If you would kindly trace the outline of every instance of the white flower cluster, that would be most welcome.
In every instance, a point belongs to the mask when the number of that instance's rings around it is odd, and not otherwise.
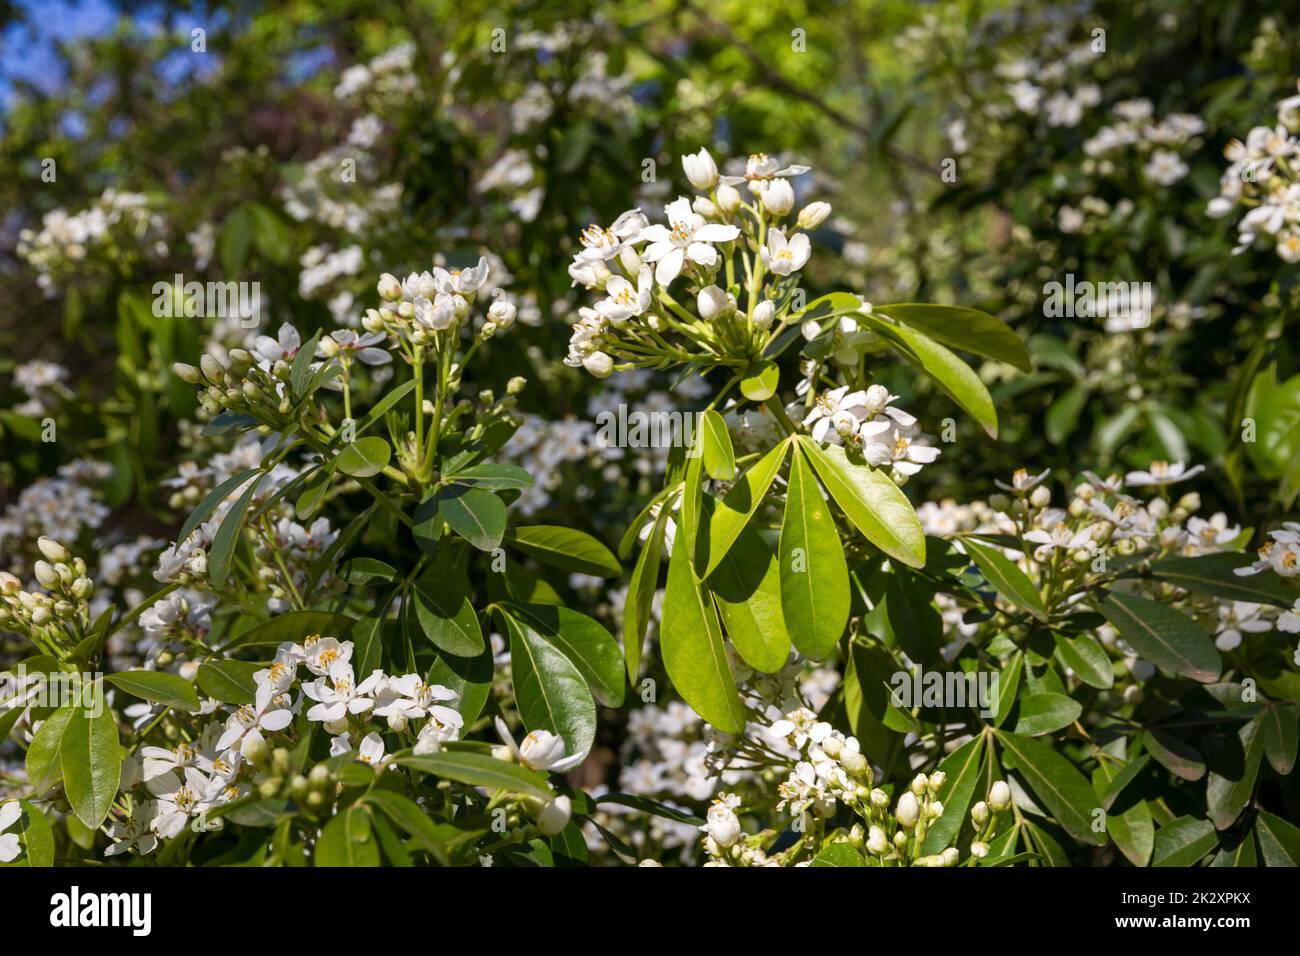
[[[173,749],[145,746],[124,767],[122,790],[129,791],[141,782],[152,798],[134,801],[129,815],[116,817],[109,833],[114,842],[105,853],[110,856],[135,849],[143,855],[152,852],[160,839],[172,839],[195,821],[202,827],[207,812],[262,787],[270,774],[257,772],[270,758],[268,736],[287,731],[307,700],[312,701],[305,718],[320,723],[331,736],[331,756],[356,753],[356,759],[383,770],[387,765],[384,739],[372,726],[380,718],[388,731],[409,736],[415,753],[436,753],[444,742],[459,738],[464,718],[450,705],[458,695],[444,686],[427,684],[417,673],[391,677],[377,669],[358,684],[352,666],[353,642],[315,635],[300,643],[286,642],[279,647],[270,666],[253,674],[256,687],[254,702],[233,708],[224,721],[209,722],[195,740],[182,742]],[[290,785],[304,797],[309,785],[325,779],[313,770],[313,780]],[[312,679],[299,679],[300,666],[308,671]]]
[[[939,449],[916,441],[920,434],[915,417],[889,404],[898,398],[881,385],[875,384],[863,390],[851,390],[846,385],[818,394],[802,423],[809,428],[814,439],[825,444],[844,445],[856,448],[871,465],[878,467],[890,466],[892,479],[900,484],[940,457]]]
[[[1238,243],[1232,253],[1240,254],[1253,247],[1272,246],[1279,258],[1288,263],[1300,262],[1300,180],[1295,167],[1300,150],[1300,98],[1299,94],[1282,99],[1277,108],[1276,126],[1256,126],[1250,130],[1244,143],[1234,138],[1223,151],[1230,164],[1221,176],[1218,196],[1207,204],[1206,214],[1212,218],[1224,218],[1242,206],[1248,210],[1238,224]]]
[[[67,381],[69,373],[65,367],[56,363],[37,359],[16,366],[13,370],[13,384],[28,396],[28,400],[13,407],[12,411],[18,415],[39,418],[56,409],[60,401],[72,395],[63,383]]]
[[[364,64],[355,64],[342,71],[333,92],[335,99],[354,104],[370,97],[385,102],[402,102],[418,88],[418,79],[415,73],[415,47],[413,43],[404,43],[393,47]]]
[[[151,209],[149,198],[141,194],[108,188],[89,208],[73,214],[59,208],[45,214],[39,231],[24,229],[19,233],[18,252],[38,273],[37,283],[49,296],[55,292],[56,282],[82,268],[89,257],[99,255],[123,257],[128,252],[154,257],[166,256],[168,249],[166,241],[167,224],[162,215]]]
[[[76,541],[84,529],[98,529],[110,512],[100,500],[98,488],[111,474],[111,466],[104,462],[81,459],[59,467],[56,477],[40,479],[27,486],[0,516],[0,567],[16,574],[28,574],[31,567],[21,545],[44,536],[63,541]]]
[[[345,143],[322,152],[304,165],[296,181],[284,184],[279,191],[286,212],[298,222],[311,221],[354,235],[385,226],[401,205],[402,183],[384,183],[379,180],[379,165],[371,151],[383,126],[377,117],[365,116],[354,121]]]
[[[1153,104],[1144,97],[1117,102],[1111,109],[1113,121],[1083,143],[1084,152],[1096,162],[1096,171],[1102,175],[1115,173],[1114,159],[1131,148],[1146,159],[1141,170],[1148,181],[1160,186],[1170,186],[1186,177],[1190,169],[1179,153],[1200,146],[1199,136],[1207,129],[1205,122],[1193,114],[1175,113],[1155,122]]]

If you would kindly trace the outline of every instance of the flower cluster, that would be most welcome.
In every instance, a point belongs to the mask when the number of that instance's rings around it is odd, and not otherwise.
[[[1173,113],[1155,122],[1153,105],[1148,99],[1140,98],[1117,102],[1111,109],[1113,123],[1101,128],[1083,144],[1085,155],[1095,161],[1096,172],[1104,176],[1116,173],[1116,160],[1131,148],[1143,162],[1142,173],[1146,180],[1159,186],[1170,186],[1186,177],[1190,169],[1180,155],[1180,151],[1192,150],[1200,145],[1199,137],[1206,129],[1205,121],[1191,114]]]
[[[1294,166],[1300,150],[1300,94],[1284,98],[1277,106],[1276,126],[1257,126],[1251,129],[1244,143],[1234,138],[1223,151],[1229,162],[1220,179],[1219,194],[1207,204],[1206,215],[1216,219],[1228,216],[1241,206],[1247,210],[1238,224],[1238,242],[1233,254],[1240,254],[1253,247],[1272,246],[1279,258],[1288,263],[1300,262],[1300,182]]]

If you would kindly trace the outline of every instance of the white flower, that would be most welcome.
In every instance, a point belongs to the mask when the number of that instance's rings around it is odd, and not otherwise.
[[[145,785],[158,800],[156,816],[152,824],[154,830],[161,838],[174,838],[184,830],[190,818],[201,813],[207,806],[204,797],[211,782],[195,768],[185,768],[183,780],[175,772],[149,781]]]
[[[489,272],[489,266],[486,257],[481,256],[477,264],[471,268],[460,270],[447,270],[440,267],[434,267],[433,275],[438,291],[450,295],[469,295],[477,291],[487,279]]]
[[[667,286],[680,274],[687,259],[701,266],[712,267],[717,261],[717,253],[712,243],[733,241],[741,234],[736,226],[707,223],[704,218],[693,211],[689,199],[682,197],[667,206],[665,211],[669,222],[667,226],[659,224],[647,226],[639,235],[651,244],[644,250],[644,259],[656,263],[655,278],[662,285]]]
[[[1009,485],[995,479],[995,485],[1004,490],[1024,495],[1032,491],[1050,475],[1050,469],[1045,470],[1036,476],[1030,475],[1026,469],[1018,469],[1013,473],[1011,485]]]
[[[538,828],[544,836],[556,836],[568,826],[571,816],[571,801],[569,797],[564,795],[560,795],[542,807],[537,817]]]
[[[386,336],[381,333],[368,333],[359,336],[355,331],[348,329],[333,331],[327,339],[322,339],[318,346],[318,355],[331,358],[333,354],[342,354],[368,365],[378,365],[387,364],[392,361],[392,356],[386,349],[373,347],[386,340]],[[326,342],[334,343],[327,347]]]
[[[1163,186],[1169,186],[1183,179],[1189,173],[1189,168],[1176,152],[1165,150],[1156,150],[1143,168],[1144,175],[1149,180]]]
[[[428,685],[416,674],[409,674],[380,681],[374,690],[376,702],[372,712],[378,717],[409,720],[427,717],[446,727],[458,730],[463,726],[463,719],[459,712],[441,702],[450,702],[457,699],[456,693],[441,685]]]
[[[1260,633],[1270,631],[1273,627],[1273,623],[1262,618],[1263,605],[1248,602],[1234,601],[1228,604],[1218,606],[1220,625],[1215,638],[1216,647],[1221,651],[1229,652],[1240,646],[1243,640],[1243,633]]]
[[[9,863],[18,857],[21,851],[21,843],[17,834],[3,833],[20,818],[22,811],[20,804],[16,800],[0,805],[0,863]]]
[[[580,764],[587,756],[586,752],[581,752],[565,757],[565,741],[560,737],[545,730],[535,730],[528,733],[521,744],[516,744],[504,720],[497,716],[495,723],[498,734],[513,756],[530,769],[541,771],[562,773],[572,769]]]
[[[272,695],[269,684],[258,687],[254,704],[241,706],[227,719],[226,728],[216,745],[216,749],[223,751],[233,749],[241,753],[251,746],[264,741],[263,731],[276,732],[286,729],[292,720],[293,711],[288,705],[287,695]]]
[[[613,325],[620,324],[630,318],[641,315],[649,308],[652,296],[651,273],[649,266],[641,266],[636,288],[624,277],[616,275],[610,276],[605,287],[608,298],[597,303],[595,309]]]
[[[448,328],[455,317],[457,309],[455,296],[445,293],[437,293],[432,301],[423,295],[415,297],[413,304],[415,321],[426,328],[438,331]]]
[[[1298,598],[1291,609],[1283,612],[1278,619],[1276,626],[1278,630],[1289,633],[1300,633],[1300,598]]]
[[[1087,527],[1073,532],[1064,522],[1057,522],[1050,530],[1034,529],[1024,535],[1025,541],[1040,545],[1035,551],[1035,557],[1040,560],[1054,550],[1061,549],[1068,551],[1081,550],[1091,550],[1092,544],[1091,529]]]
[[[378,733],[371,732],[362,740],[357,753],[357,759],[362,762],[381,770],[385,768],[387,762],[385,758],[385,747],[382,739]]]
[[[802,233],[797,233],[787,240],[782,230],[773,228],[768,232],[766,243],[759,249],[764,266],[777,275],[788,275],[802,268],[809,258],[810,252],[810,242],[807,236]]]
[[[823,201],[815,201],[806,206],[801,210],[797,220],[798,228],[811,231],[819,226],[828,218],[832,211],[831,205]]]
[[[600,351],[594,351],[585,356],[582,360],[583,367],[596,378],[606,378],[613,372],[613,359],[607,354]]]
[[[1125,477],[1126,484],[1134,487],[1153,486],[1165,486],[1192,478],[1204,471],[1206,466],[1200,465],[1187,469],[1183,462],[1170,463],[1162,461],[1153,461],[1149,471],[1131,471]]]
[[[295,327],[288,323],[283,323],[280,327],[277,338],[261,335],[257,337],[253,351],[263,367],[269,370],[277,361],[293,362],[301,345],[301,338]]]
[[[370,696],[383,678],[382,671],[375,671],[359,685],[356,684],[353,669],[350,663],[342,661],[333,664],[328,675],[302,685],[303,693],[317,704],[307,711],[308,720],[331,723],[345,719],[349,714],[356,715],[364,713],[373,708],[375,702]]]
[[[689,154],[682,157],[682,166],[688,180],[696,190],[707,191],[718,184],[718,167],[707,149],[702,148],[695,154]]]
[[[711,805],[707,813],[706,824],[699,829],[707,833],[720,848],[729,848],[737,843],[743,834],[740,822],[732,807],[739,805],[739,799],[733,795],[721,794]]]
[[[736,304],[733,298],[726,292],[714,284],[701,289],[697,297],[697,305],[700,316],[707,321],[734,311]]]
[[[810,166],[793,164],[783,168],[775,157],[770,157],[766,154],[759,153],[748,156],[745,176],[724,176],[719,181],[726,186],[734,186],[746,181],[750,183],[751,191],[760,191],[766,181],[776,178],[801,175],[809,171]]]
[[[776,216],[783,216],[793,208],[795,200],[793,188],[786,179],[779,178],[768,181],[762,185],[759,196],[765,209],[770,213]]]

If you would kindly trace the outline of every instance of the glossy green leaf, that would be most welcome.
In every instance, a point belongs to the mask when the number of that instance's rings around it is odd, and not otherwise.
[[[73,710],[63,734],[60,750],[60,762],[63,770],[65,794],[77,818],[89,828],[98,828],[107,817],[118,792],[124,755],[121,747],[115,718],[104,697],[102,683],[98,682],[86,688],[79,704]]]
[[[739,478],[724,497],[715,501],[711,515],[705,516],[708,522],[701,521],[695,555],[696,566],[704,568],[703,578],[709,578],[721,563],[766,496],[784,460],[789,447],[789,441],[783,441],[769,451]]]
[[[703,465],[709,476],[715,480],[730,481],[735,477],[736,471],[734,452],[730,436],[722,416],[715,409],[709,408],[702,416],[703,438]]]
[[[1210,683],[1218,679],[1222,669],[1220,655],[1211,638],[1198,624],[1180,612],[1166,605],[1134,595],[1110,591],[1099,609],[1116,628],[1134,651],[1157,666],[1204,683]]]
[[[437,495],[438,513],[450,528],[479,550],[490,552],[500,546],[506,529],[507,512],[503,501],[494,493],[480,488],[451,486],[442,489]]]
[[[838,532],[826,501],[799,445],[792,457],[785,512],[779,544],[781,603],[787,630],[795,647],[808,658],[823,659],[834,649],[843,633],[848,619],[851,601],[847,565]]]
[[[502,611],[509,635],[513,679],[517,708],[527,730],[547,730],[565,739],[567,756],[589,752],[595,738],[596,722],[596,705],[585,678],[565,653],[543,637],[527,619]]]
[[[259,483],[251,482],[225,515],[222,520],[214,537],[208,554],[207,569],[209,579],[213,587],[221,587],[224,583],[233,560],[234,550],[238,542],[239,533],[243,526],[246,514]]]
[[[638,680],[642,650],[657,588],[667,521],[669,516],[668,508],[661,508],[635,564],[624,604],[623,623],[623,648],[629,680],[635,685]]]
[[[1025,345],[1009,326],[990,314],[970,308],[928,304],[900,303],[873,306],[873,312],[881,313],[921,332],[930,338],[951,348],[969,352],[1010,364],[1025,372],[1033,372],[1033,365]]]
[[[187,519],[176,538],[176,542],[184,542],[196,528],[206,520],[227,497],[260,471],[257,467],[241,471],[223,481],[213,488],[201,501]]]
[[[1207,594],[1228,600],[1267,604],[1289,608],[1297,598],[1297,593],[1288,587],[1274,571],[1266,570],[1247,576],[1241,576],[1234,573],[1236,569],[1254,564],[1254,556],[1238,552],[1221,552],[1197,556],[1167,558],[1153,564],[1150,572],[1153,576],[1193,592]]]
[[[762,360],[754,363],[746,370],[739,383],[741,393],[748,399],[755,402],[763,402],[775,395],[779,382],[779,368],[775,362],[768,360]]]
[[[588,616],[563,606],[533,605],[528,606],[508,605],[509,613],[526,619],[543,637],[567,656],[582,675],[598,701],[608,707],[622,707],[625,689],[624,661],[616,640],[600,623]]]
[[[1155,829],[1152,814],[1145,801],[1138,800],[1120,814],[1108,813],[1106,819],[1107,832],[1119,850],[1134,866],[1145,867],[1150,863],[1154,847]],[[1094,772],[1092,779],[1094,791],[1102,800],[1103,805],[1109,812],[1110,806],[1106,801],[1116,780],[1131,764],[1119,771],[1103,760]]]
[[[377,809],[401,830],[410,836],[418,846],[445,864],[448,859],[448,853],[439,836],[433,821],[420,806],[408,798],[391,790],[379,789],[370,789],[361,801]]]
[[[61,751],[65,732],[78,705],[74,702],[60,708],[44,721],[32,739],[26,754],[26,771],[34,795],[41,796],[62,779]]]
[[[814,867],[863,867],[867,865],[861,853],[850,844],[846,842],[832,844],[821,851],[813,860],[810,865]]]
[[[301,643],[305,638],[313,636],[327,636],[341,638],[352,626],[353,620],[346,615],[326,611],[304,610],[285,612],[232,638],[221,647],[222,652],[237,647],[266,646],[278,647],[283,642]]]
[[[1014,656],[1000,671],[996,685],[996,702],[993,707],[994,716],[992,721],[994,726],[1002,726],[1012,711],[1020,685],[1024,662],[1024,652],[1017,652]]]
[[[494,491],[530,488],[534,482],[532,475],[520,466],[507,463],[481,463],[464,468],[443,476],[446,480],[461,484],[467,484]]]
[[[824,485],[846,516],[870,542],[890,556],[911,567],[920,568],[925,564],[926,546],[924,534],[911,503],[894,482],[881,470],[850,461],[842,448],[835,446],[823,449],[809,437],[799,436],[799,448],[806,454]]]
[[[177,675],[157,671],[135,670],[106,675],[105,680],[134,697],[163,704],[187,712],[198,711],[199,701],[192,684]]]
[[[621,564],[610,550],[600,541],[586,533],[566,527],[542,525],[513,528],[505,539],[507,543],[541,562],[567,571],[602,577],[614,577],[622,574]]]
[[[1037,588],[1021,569],[997,549],[967,536],[961,540],[962,546],[985,578],[999,595],[1016,607],[1029,613],[1038,620],[1047,621],[1047,612]]]
[[[755,670],[773,673],[784,667],[789,657],[791,640],[785,624],[781,604],[780,571],[776,556],[755,528],[746,528],[707,582],[727,634],[740,656]]]
[[[1293,824],[1267,811],[1261,811],[1256,819],[1255,830],[1265,865],[1272,867],[1300,867],[1300,829]]]
[[[1095,639],[1085,634],[1072,638],[1055,631],[1053,635],[1056,646],[1056,655],[1060,662],[1066,666],[1082,681],[1088,685],[1102,689],[1110,688],[1114,681],[1114,671],[1110,660],[1105,651]]]
[[[1082,706],[1076,701],[1065,695],[1053,693],[1036,693],[1021,696],[1017,713],[1017,721],[1014,729],[1017,734],[1033,736],[1058,731],[1072,724],[1082,714]]]
[[[983,760],[985,735],[978,734],[942,760],[938,769],[945,774],[945,780],[937,795],[944,808],[943,815],[931,824],[922,846],[923,854],[937,854],[954,842],[966,820],[980,777],[981,764]]]
[[[1162,826],[1156,833],[1151,861],[1153,867],[1189,867],[1197,862],[1216,845],[1218,837],[1214,827],[1209,821],[1189,816],[1181,816]]]
[[[1297,754],[1297,746],[1300,742],[1300,727],[1298,727],[1296,712],[1287,706],[1274,703],[1269,706],[1260,717],[1262,740],[1265,754],[1274,771],[1283,777],[1289,775],[1294,768]]]
[[[678,693],[697,713],[716,728],[726,733],[739,733],[744,727],[745,713],[728,660],[716,611],[696,579],[685,551],[679,540],[670,557],[660,632],[660,649],[666,671]]]
[[[427,577],[413,586],[412,593],[417,620],[424,636],[436,647],[458,657],[477,657],[484,649],[485,643],[477,615],[466,594],[451,582]]]
[[[319,867],[374,867],[380,864],[379,848],[372,829],[370,813],[364,805],[356,804],[340,811],[326,822],[316,843],[313,859],[314,864]]]
[[[225,703],[237,706],[253,703],[257,686],[252,675],[260,670],[265,669],[264,665],[230,659],[217,659],[200,665],[195,679],[205,695]]]
[[[554,798],[554,793],[542,775],[516,764],[499,760],[487,754],[469,751],[445,751],[426,755],[405,755],[394,758],[396,764],[444,779],[456,781],[468,785],[530,796],[548,802]]]
[[[343,446],[337,457],[335,466],[341,473],[355,477],[371,477],[381,472],[391,459],[392,450],[386,439],[376,436],[359,437],[355,442]]]
[[[1207,778],[1206,798],[1208,817],[1217,829],[1222,830],[1231,826],[1248,804],[1253,794],[1263,754],[1264,744],[1259,719],[1244,724],[1238,731],[1238,740],[1240,744],[1240,763],[1234,760],[1231,768],[1220,766],[1211,768]]]

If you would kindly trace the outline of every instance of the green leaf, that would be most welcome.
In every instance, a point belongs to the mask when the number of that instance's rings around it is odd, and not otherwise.
[[[706,472],[715,480],[730,481],[735,477],[736,470],[733,446],[723,417],[715,409],[710,408],[702,415],[703,433],[703,464]]]
[[[295,501],[294,510],[297,517],[304,521],[311,518],[318,510],[331,488],[331,479],[335,462],[331,462],[328,466],[317,468],[310,477],[305,480],[302,492]]]
[[[998,550],[969,537],[961,538],[962,546],[985,578],[998,594],[1018,608],[1026,611],[1039,621],[1047,621],[1048,614],[1036,587],[1023,571]]]
[[[495,493],[479,488],[450,486],[440,490],[437,497],[439,514],[450,528],[481,551],[491,552],[500,546],[505,532],[507,514],[505,505]]]
[[[1258,816],[1255,827],[1265,865],[1272,867],[1300,867],[1300,828],[1266,811],[1261,811]]]
[[[220,648],[223,652],[234,648],[267,645],[276,647],[285,642],[301,643],[303,639],[312,636],[330,636],[341,638],[352,626],[353,620],[345,614],[316,610],[287,611],[230,639]]]
[[[891,557],[915,568],[924,567],[926,550],[925,537],[911,503],[894,482],[880,470],[851,462],[842,448],[834,445],[824,450],[807,436],[799,436],[799,447],[806,453],[822,482],[845,514],[866,538]]]
[[[753,363],[745,372],[740,381],[740,391],[748,399],[755,402],[763,402],[775,395],[779,382],[779,368],[776,363],[770,360],[761,360]]]
[[[706,823],[704,819],[655,800],[637,795],[614,792],[591,796],[596,805],[608,803],[628,807],[650,815],[658,816],[691,826],[699,827]]]
[[[102,682],[98,681],[86,688],[79,703],[74,708],[63,734],[60,755],[66,796],[77,818],[90,829],[98,828],[107,817],[119,788],[123,759],[115,718],[104,698]]]
[[[1146,750],[1153,758],[1177,777],[1193,782],[1202,778],[1206,772],[1206,764],[1203,756],[1195,748],[1183,741],[1159,730],[1151,729],[1144,737]]]
[[[810,865],[814,867],[865,867],[866,863],[861,853],[850,844],[846,842],[832,844],[821,851],[813,860]]]
[[[874,315],[860,315],[860,322],[878,333],[906,359],[929,377],[961,407],[977,421],[990,437],[996,438],[998,433],[996,410],[987,388],[976,373],[952,351],[930,338],[908,327],[888,322]]]
[[[994,708],[993,727],[1001,726],[1012,711],[1021,679],[1025,656],[1023,651],[1016,653],[1009,663],[999,672],[996,688],[997,692],[997,700]]]
[[[1116,772],[1108,774],[1108,785],[1102,793],[1102,805],[1108,812],[1125,788],[1134,781],[1150,762],[1151,758],[1149,754],[1143,754],[1125,763],[1123,767]]]
[[[786,665],[792,641],[786,628],[781,606],[779,565],[775,555],[757,530],[747,527],[707,582],[728,635],[737,652],[752,668],[772,674]]]
[[[208,493],[190,515],[182,527],[176,539],[177,543],[183,543],[198,526],[203,523],[228,496],[253,476],[260,473],[260,468],[251,468],[239,472],[219,484]]]
[[[1300,733],[1295,712],[1285,706],[1274,703],[1269,706],[1260,717],[1263,747],[1268,760],[1275,772],[1282,776],[1288,776],[1294,768],[1297,754],[1297,745],[1300,741]]]
[[[1053,693],[1026,694],[1020,698],[1015,733],[1033,736],[1057,731],[1072,724],[1082,713],[1082,706],[1067,695]]]
[[[1088,685],[1102,689],[1110,688],[1114,681],[1114,671],[1110,660],[1105,651],[1097,641],[1088,635],[1081,635],[1072,639],[1058,632],[1053,632],[1057,655],[1062,664],[1066,666],[1082,681]]]
[[[1233,824],[1250,801],[1258,775],[1263,753],[1263,736],[1258,718],[1245,724],[1238,731],[1241,761],[1230,768],[1212,767],[1207,779],[1206,800],[1208,817],[1218,830],[1226,829]]]
[[[1151,865],[1155,867],[1189,867],[1197,862],[1216,845],[1218,838],[1214,827],[1209,821],[1188,816],[1181,816],[1169,822],[1158,830],[1155,837]]]
[[[494,491],[530,488],[534,482],[532,475],[519,466],[506,463],[483,463],[464,468],[443,476],[446,480],[461,484],[466,484]]]
[[[414,839],[417,844],[441,863],[448,863],[448,854],[431,819],[414,801],[391,790],[370,789],[360,801],[379,809],[395,825]]]
[[[998,730],[996,735],[1003,747],[1014,757],[1017,767],[1031,789],[1060,826],[1077,842],[1094,845],[1104,843],[1104,836],[1092,831],[1092,810],[1100,804],[1090,784],[1068,760],[1058,754],[1047,744],[1033,738]]]
[[[1135,652],[1159,667],[1204,683],[1211,683],[1218,679],[1222,669],[1220,655],[1211,638],[1198,624],[1175,609],[1143,597],[1111,591],[1099,608]]]
[[[213,539],[207,562],[208,577],[212,586],[217,589],[223,585],[228,574],[233,558],[234,549],[238,541],[238,537],[253,496],[257,490],[259,482],[253,481],[241,495],[223,518]]]
[[[343,446],[335,460],[335,468],[344,474],[356,477],[371,477],[381,472],[389,463],[392,453],[391,447],[385,439],[376,436],[359,437],[355,442]]]
[[[342,867],[374,867],[380,865],[380,856],[378,844],[374,838],[369,810],[363,805],[356,804],[340,811],[325,824],[316,843],[313,860],[315,866]]]
[[[596,721],[595,702],[582,674],[565,653],[543,637],[527,619],[499,609],[509,632],[513,681],[517,708],[527,730],[547,730],[565,739],[567,756],[589,752],[595,737]]]
[[[223,271],[227,277],[239,274],[247,258],[252,240],[253,225],[248,205],[242,204],[233,209],[225,218],[218,239],[218,255]]]
[[[349,560],[340,570],[340,577],[348,583],[357,586],[363,586],[377,580],[382,581],[393,581],[401,576],[396,568],[382,561],[373,558],[357,557]]]
[[[956,839],[966,819],[979,779],[984,750],[985,735],[978,734],[943,759],[938,769],[945,773],[946,778],[937,795],[944,808],[943,815],[931,824],[922,846],[922,854],[939,853]]]
[[[1254,562],[1253,556],[1238,552],[1222,552],[1192,557],[1173,557],[1156,562],[1149,572],[1154,576],[1188,590],[1229,600],[1266,604],[1290,608],[1298,596],[1274,571],[1267,570],[1248,576],[1239,576],[1234,573],[1237,568],[1248,566]]]
[[[427,673],[426,682],[430,684],[441,684],[457,694],[455,708],[461,715],[466,726],[471,726],[481,713],[490,695],[494,674],[494,660],[490,645],[476,658],[463,658],[440,653]]]
[[[789,447],[789,441],[783,441],[768,452],[738,479],[726,495],[716,501],[706,524],[702,521],[694,554],[696,566],[705,568],[702,578],[709,578],[720,564],[765,497],[783,462]]]
[[[61,707],[45,720],[35,734],[26,754],[26,771],[34,795],[41,796],[58,782],[62,776],[61,750],[65,731],[77,707],[75,702]]]
[[[301,402],[305,396],[305,390],[314,360],[317,347],[322,333],[318,330],[304,343],[300,347],[291,364],[290,371],[290,391],[294,402]]]
[[[602,577],[614,577],[622,574],[622,567],[612,552],[600,541],[585,532],[561,526],[535,525],[515,528],[505,538],[507,543],[543,563],[566,571]]]
[[[779,539],[781,602],[787,630],[796,648],[807,657],[822,659],[834,649],[844,631],[849,615],[851,601],[847,566],[838,532],[826,501],[801,450],[797,445],[792,459],[784,518]]]
[[[17,836],[21,850],[19,858],[7,864],[0,864],[0,868],[13,867],[35,867],[46,868],[53,867],[55,862],[55,840],[53,831],[47,818],[30,801],[18,801],[21,813],[18,821],[8,829],[8,834]],[[70,823],[76,822],[76,817],[68,817]]]
[[[176,675],[157,671],[135,670],[106,675],[105,680],[134,697],[163,704],[187,712],[197,711],[201,705],[191,683]]]
[[[469,785],[535,797],[546,802],[554,800],[554,793],[542,775],[516,764],[498,760],[486,754],[469,751],[443,751],[425,755],[403,755],[393,759],[396,764],[441,778]]]
[[[530,622],[545,639],[565,654],[583,676],[598,701],[606,706],[616,708],[622,706],[625,689],[623,670],[624,662],[617,641],[602,625],[592,618],[563,606],[533,605],[526,606],[508,605],[509,612]]]
[[[690,707],[716,728],[726,733],[740,733],[745,725],[745,713],[727,657],[720,625],[715,610],[696,579],[684,547],[679,540],[670,557],[660,632],[660,649],[666,671],[675,688]]]
[[[466,594],[449,581],[426,578],[414,585],[413,594],[417,619],[424,636],[438,648],[458,657],[475,657],[484,651],[485,644],[477,615]]]
[[[629,680],[635,686],[639,675],[641,654],[657,588],[667,521],[670,511],[666,506],[661,508],[636,562],[624,603],[623,626],[623,648]]]
[[[923,333],[930,338],[951,348],[976,354],[1010,364],[1025,372],[1033,372],[1033,365],[1025,345],[1011,328],[999,319],[985,312],[963,307],[924,304],[903,303],[899,304],[874,305],[872,312],[883,314]]]
[[[1151,811],[1145,801],[1138,800],[1121,814],[1107,814],[1106,822],[1108,834],[1123,854],[1135,867],[1146,867],[1150,861],[1154,847],[1155,829]],[[1094,791],[1102,800],[1102,805],[1109,811],[1111,804],[1107,802],[1107,797],[1114,798],[1112,792],[1119,778],[1136,764],[1132,762],[1117,772],[1112,765],[1102,760],[1093,774],[1092,781]],[[1144,757],[1138,767],[1145,763]]]
[[[1059,445],[1073,433],[1081,413],[1087,402],[1089,391],[1084,383],[1077,383],[1058,396],[1049,407],[1046,413],[1044,435],[1052,445]]]
[[[265,669],[264,665],[230,659],[218,659],[200,664],[196,677],[199,686],[207,696],[228,704],[239,706],[254,703],[256,685],[252,675],[258,671]]]

